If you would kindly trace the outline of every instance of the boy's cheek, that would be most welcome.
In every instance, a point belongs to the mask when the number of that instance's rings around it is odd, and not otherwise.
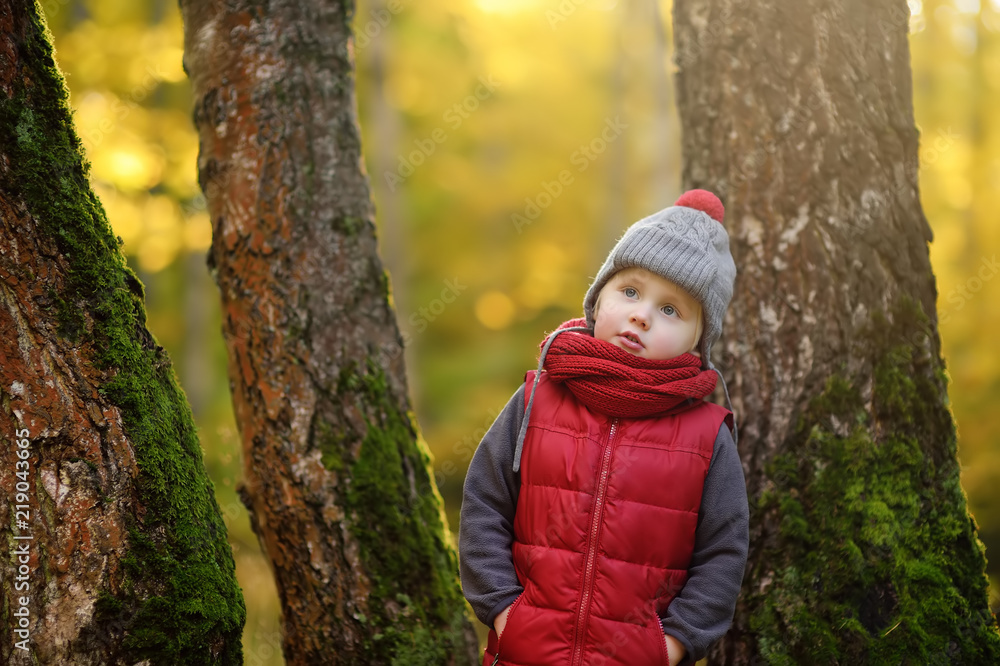
[[[601,308],[601,313],[607,316],[614,316],[620,311],[622,304],[613,296],[602,301]]]

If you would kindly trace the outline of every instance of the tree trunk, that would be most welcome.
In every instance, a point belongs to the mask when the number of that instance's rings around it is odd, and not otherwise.
[[[918,136],[914,125],[907,35],[909,11],[905,0],[779,2],[775,0],[677,0],[674,7],[679,108],[683,127],[684,186],[708,188],[722,195],[739,275],[724,338],[722,365],[729,372],[752,511],[750,559],[733,629],[711,655],[711,663],[854,663],[975,664],[1000,663],[1000,639],[988,605],[984,555],[959,482],[955,428],[949,411],[935,307],[936,289],[927,251],[931,233],[918,199]]]
[[[674,149],[680,138],[677,120],[671,115],[676,106],[671,98],[673,91],[666,65],[670,46],[670,38],[666,31],[665,18],[661,13],[660,0],[649,0],[641,6],[648,12],[649,29],[653,31],[654,45],[647,56],[652,80],[650,84],[653,90],[652,122],[650,141],[659,148],[655,151],[645,200],[649,202],[648,210],[659,210],[671,205],[680,193],[671,190],[668,184],[676,185],[679,165]]]
[[[242,436],[245,481],[240,491],[263,549],[272,563],[283,610],[285,658],[289,664],[471,663],[479,651],[458,583],[457,562],[430,467],[429,457],[409,407],[400,335],[390,303],[389,283],[376,252],[373,208],[362,160],[355,108],[351,30],[353,3],[329,0],[260,2],[182,0],[185,28],[185,63],[194,87],[196,124],[200,133],[199,180],[208,200],[214,235],[209,261],[220,289],[235,415]]]
[[[166,354],[146,329],[142,286],[127,266],[101,206],[88,183],[82,145],[73,128],[64,80],[55,64],[48,32],[36,3],[0,0],[0,399],[0,429],[3,435],[0,514],[11,521],[2,530],[6,559],[0,581],[3,620],[0,662],[15,665],[242,664],[241,636],[245,610],[224,525],[204,466],[191,414]]]

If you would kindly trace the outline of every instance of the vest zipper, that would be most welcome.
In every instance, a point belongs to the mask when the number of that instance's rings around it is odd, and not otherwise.
[[[602,456],[602,465],[592,515],[592,521],[589,536],[584,582],[581,597],[572,665],[582,664],[585,633],[589,619],[590,599],[593,590],[596,556],[610,469],[610,464],[613,452],[614,437],[617,429],[618,419],[612,421],[607,440]]]

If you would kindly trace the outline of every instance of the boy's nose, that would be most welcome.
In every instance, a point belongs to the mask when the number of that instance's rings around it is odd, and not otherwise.
[[[630,318],[630,322],[645,330],[649,327],[649,317],[645,307],[638,307],[632,310]]]

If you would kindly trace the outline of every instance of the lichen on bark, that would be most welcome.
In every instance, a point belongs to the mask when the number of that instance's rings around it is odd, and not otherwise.
[[[756,511],[777,514],[778,532],[757,561],[773,569],[773,576],[747,595],[753,632],[766,663],[977,664],[1000,663],[1000,636],[986,600],[985,556],[960,485],[953,421],[938,399],[946,383],[941,360],[929,354],[929,322],[917,303],[905,299],[888,317],[876,313],[866,339],[870,375],[854,382],[843,375],[833,375],[800,419],[787,453],[774,458],[768,471],[769,484],[756,501]]]
[[[37,3],[28,8],[23,38],[17,42],[19,76],[12,92],[0,99],[0,132],[7,162],[1,184],[7,195],[22,202],[41,236],[52,240],[59,253],[58,263],[65,268],[52,301],[59,334],[78,344],[81,353],[91,353],[93,363],[106,377],[98,391],[100,400],[118,408],[139,468],[134,487],[138,513],[129,529],[129,549],[121,559],[122,568],[105,589],[95,591],[95,619],[77,640],[81,651],[92,653],[102,645],[108,650],[107,664],[147,660],[154,664],[242,664],[241,634],[246,613],[226,532],[203,461],[192,415],[164,351],[146,329],[142,287],[128,267],[101,205],[90,186],[83,148],[73,127],[65,81],[55,62],[49,33]]]
[[[419,433],[413,413],[403,413],[391,393],[382,367],[372,359],[361,372],[354,363],[341,373],[338,390],[363,404],[367,428],[356,459],[348,464],[342,478],[348,479],[348,488],[341,498],[351,534],[358,543],[363,568],[372,588],[370,597],[384,602],[368,606],[371,617],[364,617],[362,622],[376,628],[362,649],[367,663],[437,665],[451,663],[454,655],[462,654],[467,641],[465,605],[457,584],[457,561],[443,512],[443,501],[432,479],[430,453]],[[335,469],[344,464],[339,460],[327,468]]]

